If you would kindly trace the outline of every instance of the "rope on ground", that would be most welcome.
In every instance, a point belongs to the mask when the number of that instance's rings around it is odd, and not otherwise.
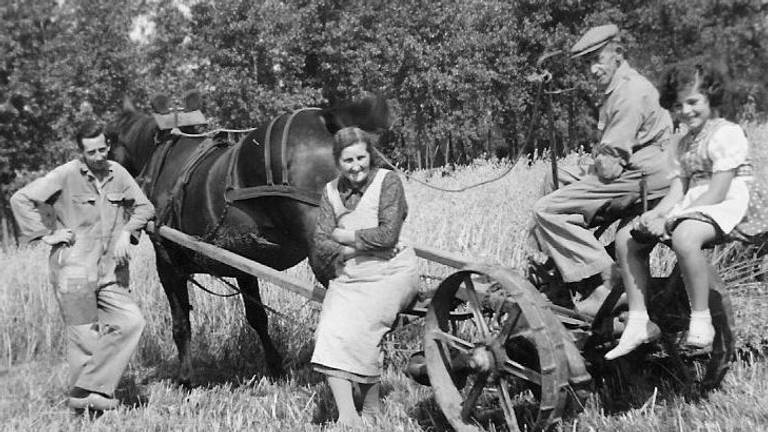
[[[231,129],[221,128],[212,130],[207,132],[195,134],[186,133],[177,128],[173,128],[171,131],[171,134],[185,137],[194,138],[203,138],[212,136],[216,135],[220,133],[248,133],[254,131],[258,129],[256,126],[252,128],[244,129]]]

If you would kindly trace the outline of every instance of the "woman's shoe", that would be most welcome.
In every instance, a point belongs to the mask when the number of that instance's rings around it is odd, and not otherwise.
[[[617,346],[605,354],[604,358],[607,360],[613,360],[629,353],[641,345],[656,340],[661,334],[660,328],[653,322],[648,319],[634,319],[630,317],[627,322],[627,325],[621,337]]]
[[[116,409],[121,403],[116,399],[107,397],[97,393],[91,393],[84,397],[70,397],[68,401],[69,407],[76,410],[81,410],[88,409],[94,411],[104,411]]]

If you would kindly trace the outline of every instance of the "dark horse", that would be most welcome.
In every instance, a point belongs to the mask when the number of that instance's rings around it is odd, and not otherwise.
[[[165,224],[278,270],[288,269],[307,257],[316,218],[317,204],[323,185],[337,176],[338,171],[332,156],[333,133],[342,127],[357,126],[371,132],[387,127],[388,113],[386,102],[378,98],[369,98],[328,109],[305,109],[277,117],[248,135],[235,145],[229,145],[225,139],[213,140],[196,137],[172,137],[165,131],[160,131],[152,116],[138,112],[127,103],[116,120],[108,125],[107,134],[112,143],[111,156],[138,178],[157,210],[157,223]],[[213,261],[159,238],[153,238],[156,254],[157,271],[170,305],[173,323],[173,333],[181,364],[179,380],[188,384],[191,374],[189,302],[187,280],[192,273],[206,273],[237,278],[249,324],[258,332],[263,345],[269,373],[274,376],[282,374],[282,359],[268,333],[267,316],[261,301],[257,279],[220,263]],[[327,279],[318,274],[318,279],[325,284]]]

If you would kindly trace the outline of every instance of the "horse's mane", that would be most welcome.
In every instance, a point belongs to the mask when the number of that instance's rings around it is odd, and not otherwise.
[[[114,138],[118,138],[122,145],[127,146],[134,143],[138,148],[129,148],[128,150],[133,154],[138,154],[151,148],[154,144],[154,136],[157,131],[157,124],[154,118],[150,115],[132,110],[123,110],[110,125],[105,134]]]

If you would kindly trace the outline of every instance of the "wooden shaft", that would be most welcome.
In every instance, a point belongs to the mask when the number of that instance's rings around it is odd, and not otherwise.
[[[325,290],[312,284],[311,282],[299,280],[272,268],[243,257],[225,249],[201,241],[196,238],[182,232],[166,226],[156,226],[151,221],[147,227],[147,231],[156,233],[160,236],[174,243],[199,253],[209,258],[220,262],[251,275],[279,286],[313,301],[322,302],[325,295]]]
[[[459,269],[463,268],[469,264],[476,261],[470,258],[437,249],[424,246],[413,247],[416,255],[421,258]]]

